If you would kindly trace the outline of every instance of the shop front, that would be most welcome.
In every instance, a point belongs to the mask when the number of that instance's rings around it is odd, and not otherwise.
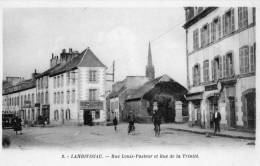
[[[101,114],[104,109],[104,102],[102,101],[80,101],[80,110],[84,111],[83,112],[83,124],[91,126],[98,123],[102,121],[101,116]]]
[[[195,126],[193,125],[202,127],[204,126],[203,123],[204,122],[202,118],[201,104],[202,98],[202,92],[198,92],[196,93],[188,93],[186,99],[189,103],[189,114],[190,118],[189,119],[190,125]]]

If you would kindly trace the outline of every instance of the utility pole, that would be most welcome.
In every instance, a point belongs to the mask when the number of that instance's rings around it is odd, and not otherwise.
[[[112,82],[116,81],[115,80],[115,61],[113,61],[112,68],[112,73],[106,73],[106,75],[111,75],[112,76],[112,80],[109,79],[105,81]]]

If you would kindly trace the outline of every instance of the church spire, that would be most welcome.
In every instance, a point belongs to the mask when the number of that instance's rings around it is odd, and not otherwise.
[[[147,77],[151,80],[155,78],[155,74],[154,67],[152,62],[151,47],[150,43],[149,41],[148,54],[148,60],[146,68],[146,77]]]

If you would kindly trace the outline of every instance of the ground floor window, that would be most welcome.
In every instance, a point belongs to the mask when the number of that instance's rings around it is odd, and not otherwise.
[[[59,114],[58,110],[55,110],[54,113],[54,120],[59,120]]]
[[[95,119],[99,119],[100,117],[100,111],[98,110],[96,111],[95,112]]]
[[[35,118],[35,112],[33,108],[32,110],[32,120],[35,120],[34,116]]]
[[[70,110],[71,109],[67,109],[66,112],[66,120],[70,120],[71,119]]]

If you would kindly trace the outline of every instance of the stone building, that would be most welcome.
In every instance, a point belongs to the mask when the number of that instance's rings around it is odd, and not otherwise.
[[[21,79],[19,78],[21,77],[13,77],[11,78],[16,78],[15,81],[9,84],[11,86],[5,87],[3,88],[2,99],[2,115],[9,114],[13,114],[17,116],[21,117],[23,124],[28,126],[33,125],[37,123],[37,114],[39,114],[36,110],[35,104],[36,94],[35,76],[37,75],[36,71],[32,74],[32,78],[27,80]],[[10,82],[10,78],[9,80],[7,79],[9,83]]]
[[[208,128],[213,127],[212,121],[212,117],[216,109],[220,111],[222,118],[220,123],[222,128],[230,129],[239,128],[255,130],[256,109],[255,104],[255,50],[256,46],[255,33],[256,29],[255,20],[255,8],[249,7],[238,7],[234,8],[216,7],[185,7],[186,17],[186,22],[183,27],[186,31],[186,48],[187,70],[187,82],[189,92],[187,96],[190,119],[190,124]]]
[[[58,57],[53,55],[50,61],[50,68],[37,77],[36,91],[37,89],[37,104],[42,116],[48,117],[50,124],[59,125],[89,125],[101,123],[105,123],[106,119],[105,89],[105,75],[106,67],[96,56],[89,47],[82,52],[74,51],[70,48],[68,52],[64,48]]]
[[[187,106],[186,104],[185,95],[187,92],[186,88],[181,85],[165,74],[161,76],[147,82],[139,88],[138,88],[133,92],[127,96],[125,106],[128,114],[133,113],[135,116],[137,122],[151,122],[152,118],[153,102],[157,101],[159,109],[161,112],[163,118],[162,118],[164,122],[183,122],[183,116],[187,115],[187,111],[185,111]]]

